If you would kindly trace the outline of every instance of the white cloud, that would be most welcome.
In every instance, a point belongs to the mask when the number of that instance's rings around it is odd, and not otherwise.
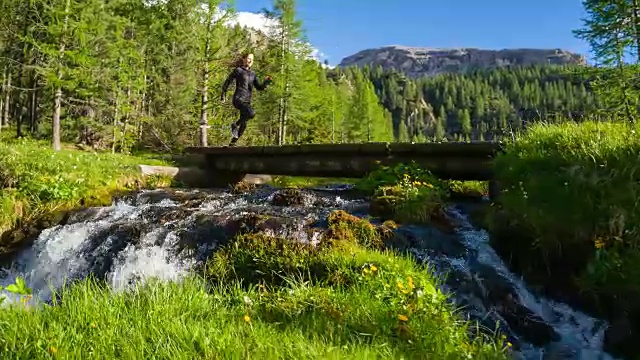
[[[278,21],[268,18],[262,14],[247,12],[237,12],[233,17],[226,22],[232,26],[238,24],[241,26],[250,28],[258,30],[268,35],[271,26],[275,25]]]
[[[273,25],[277,24],[277,20],[269,19],[263,14],[247,12],[237,12],[231,19],[227,20],[227,24],[231,26],[238,24],[241,26],[251,28],[263,32],[269,36]],[[321,63],[328,57],[318,49],[309,44],[312,50],[310,57]]]

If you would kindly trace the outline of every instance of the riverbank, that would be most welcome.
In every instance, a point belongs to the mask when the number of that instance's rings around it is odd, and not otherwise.
[[[621,123],[585,123],[579,125],[569,123],[558,125],[534,125],[516,141],[506,145],[506,152],[496,158],[496,177],[503,189],[499,206],[493,209],[490,222],[493,236],[493,245],[512,266],[543,291],[612,321],[612,330],[607,333],[607,345],[613,351],[622,354],[634,354],[637,342],[640,338],[640,306],[637,300],[640,294],[640,204],[637,200],[640,196],[640,127]]]
[[[506,340],[463,320],[437,286],[440,280],[431,272],[417,264],[414,259],[384,250],[384,243],[392,240],[393,223],[377,226],[339,210],[327,218],[329,226],[318,246],[305,245],[259,232],[241,233],[211,256],[206,266],[181,284],[151,282],[127,292],[114,292],[101,281],[83,280],[57,293],[53,306],[40,307],[35,311],[25,311],[21,305],[5,308],[0,326],[1,352],[27,358],[76,357],[87,351],[101,357],[142,356],[149,354],[170,358],[214,357],[221,353],[284,358],[302,358],[320,356],[324,358],[421,357],[505,359],[511,347]],[[108,204],[115,192],[147,186],[165,185],[158,179],[142,179],[134,167],[142,161],[134,157],[66,151],[56,153],[35,142],[24,141],[0,146],[0,165],[3,183],[3,203],[7,210],[21,208],[3,220],[7,229],[13,224],[23,225],[51,211],[60,213],[73,207]],[[125,234],[122,241],[132,237]]]
[[[0,327],[2,351],[26,358],[44,358],[51,354],[64,358],[74,358],[89,352],[100,357],[145,356],[152,353],[163,358],[212,358],[222,353],[243,357],[265,356],[269,358],[422,358],[432,356],[455,359],[507,359],[511,346],[505,339],[464,321],[438,287],[439,279],[429,270],[419,265],[414,259],[385,250],[385,244],[394,243],[393,223],[378,226],[342,211],[332,211],[327,218],[327,226],[315,245],[271,235],[263,230],[273,219],[244,215],[236,228],[244,230],[222,244],[208,259],[204,267],[191,277],[179,283],[151,282],[127,292],[114,292],[100,282],[85,280],[65,289],[55,297],[57,301],[36,311],[27,311],[18,306],[5,309]],[[197,222],[216,221],[212,219],[201,219]]]
[[[142,176],[136,166],[141,163],[153,165],[168,165],[164,162],[146,157],[142,159],[137,157],[107,153],[98,153],[74,150],[52,151],[48,143],[34,140],[23,139],[0,143],[0,254],[7,251],[14,245],[24,240],[25,236],[36,235],[39,230],[59,222],[67,210],[85,206],[102,206],[111,204],[112,196],[118,193],[143,188],[153,188],[169,186],[170,180],[162,177],[154,176]]]

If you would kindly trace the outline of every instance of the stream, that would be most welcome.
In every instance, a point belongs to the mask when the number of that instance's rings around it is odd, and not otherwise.
[[[247,194],[234,195],[227,190],[163,190],[143,191],[115,199],[112,206],[86,209],[71,213],[62,224],[43,230],[31,246],[16,254],[0,275],[0,285],[7,285],[20,275],[34,291],[32,302],[51,300],[50,286],[56,290],[70,280],[83,278],[90,274],[106,279],[115,290],[124,290],[151,277],[172,281],[179,281],[220,247],[248,216],[267,215],[271,219],[261,225],[266,232],[311,243],[319,240],[319,233],[310,231],[310,225],[321,226],[331,211],[341,209],[358,216],[367,216],[369,204],[365,200],[349,197],[348,187],[306,189],[300,192],[292,205],[284,201],[283,190],[264,185]],[[520,278],[511,272],[491,247],[487,232],[473,227],[462,204],[453,204],[446,209],[456,231],[450,233],[426,226],[407,225],[398,227],[397,232],[406,239],[404,251],[409,251],[421,262],[426,262],[439,274],[447,275],[442,289],[452,294],[452,299],[462,315],[493,330],[500,321],[500,329],[514,345],[514,358],[521,359],[614,359],[602,350],[603,338],[608,323],[590,317],[565,305],[535,295]],[[16,298],[4,293],[10,302]]]

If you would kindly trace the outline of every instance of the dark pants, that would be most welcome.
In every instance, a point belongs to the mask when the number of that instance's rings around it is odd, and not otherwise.
[[[249,120],[255,117],[255,112],[251,106],[252,105],[248,102],[234,99],[233,104],[235,108],[239,110],[240,114],[239,119],[235,122],[235,126],[238,130],[238,139],[242,136],[246,129],[248,120]]]

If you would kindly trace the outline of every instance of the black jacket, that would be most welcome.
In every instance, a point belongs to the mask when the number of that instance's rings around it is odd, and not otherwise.
[[[241,67],[236,67],[229,75],[223,85],[221,99],[224,99],[231,83],[235,80],[236,85],[233,97],[233,102],[240,102],[251,103],[253,87],[259,90],[264,90],[268,84],[259,81],[256,75],[252,70]]]

